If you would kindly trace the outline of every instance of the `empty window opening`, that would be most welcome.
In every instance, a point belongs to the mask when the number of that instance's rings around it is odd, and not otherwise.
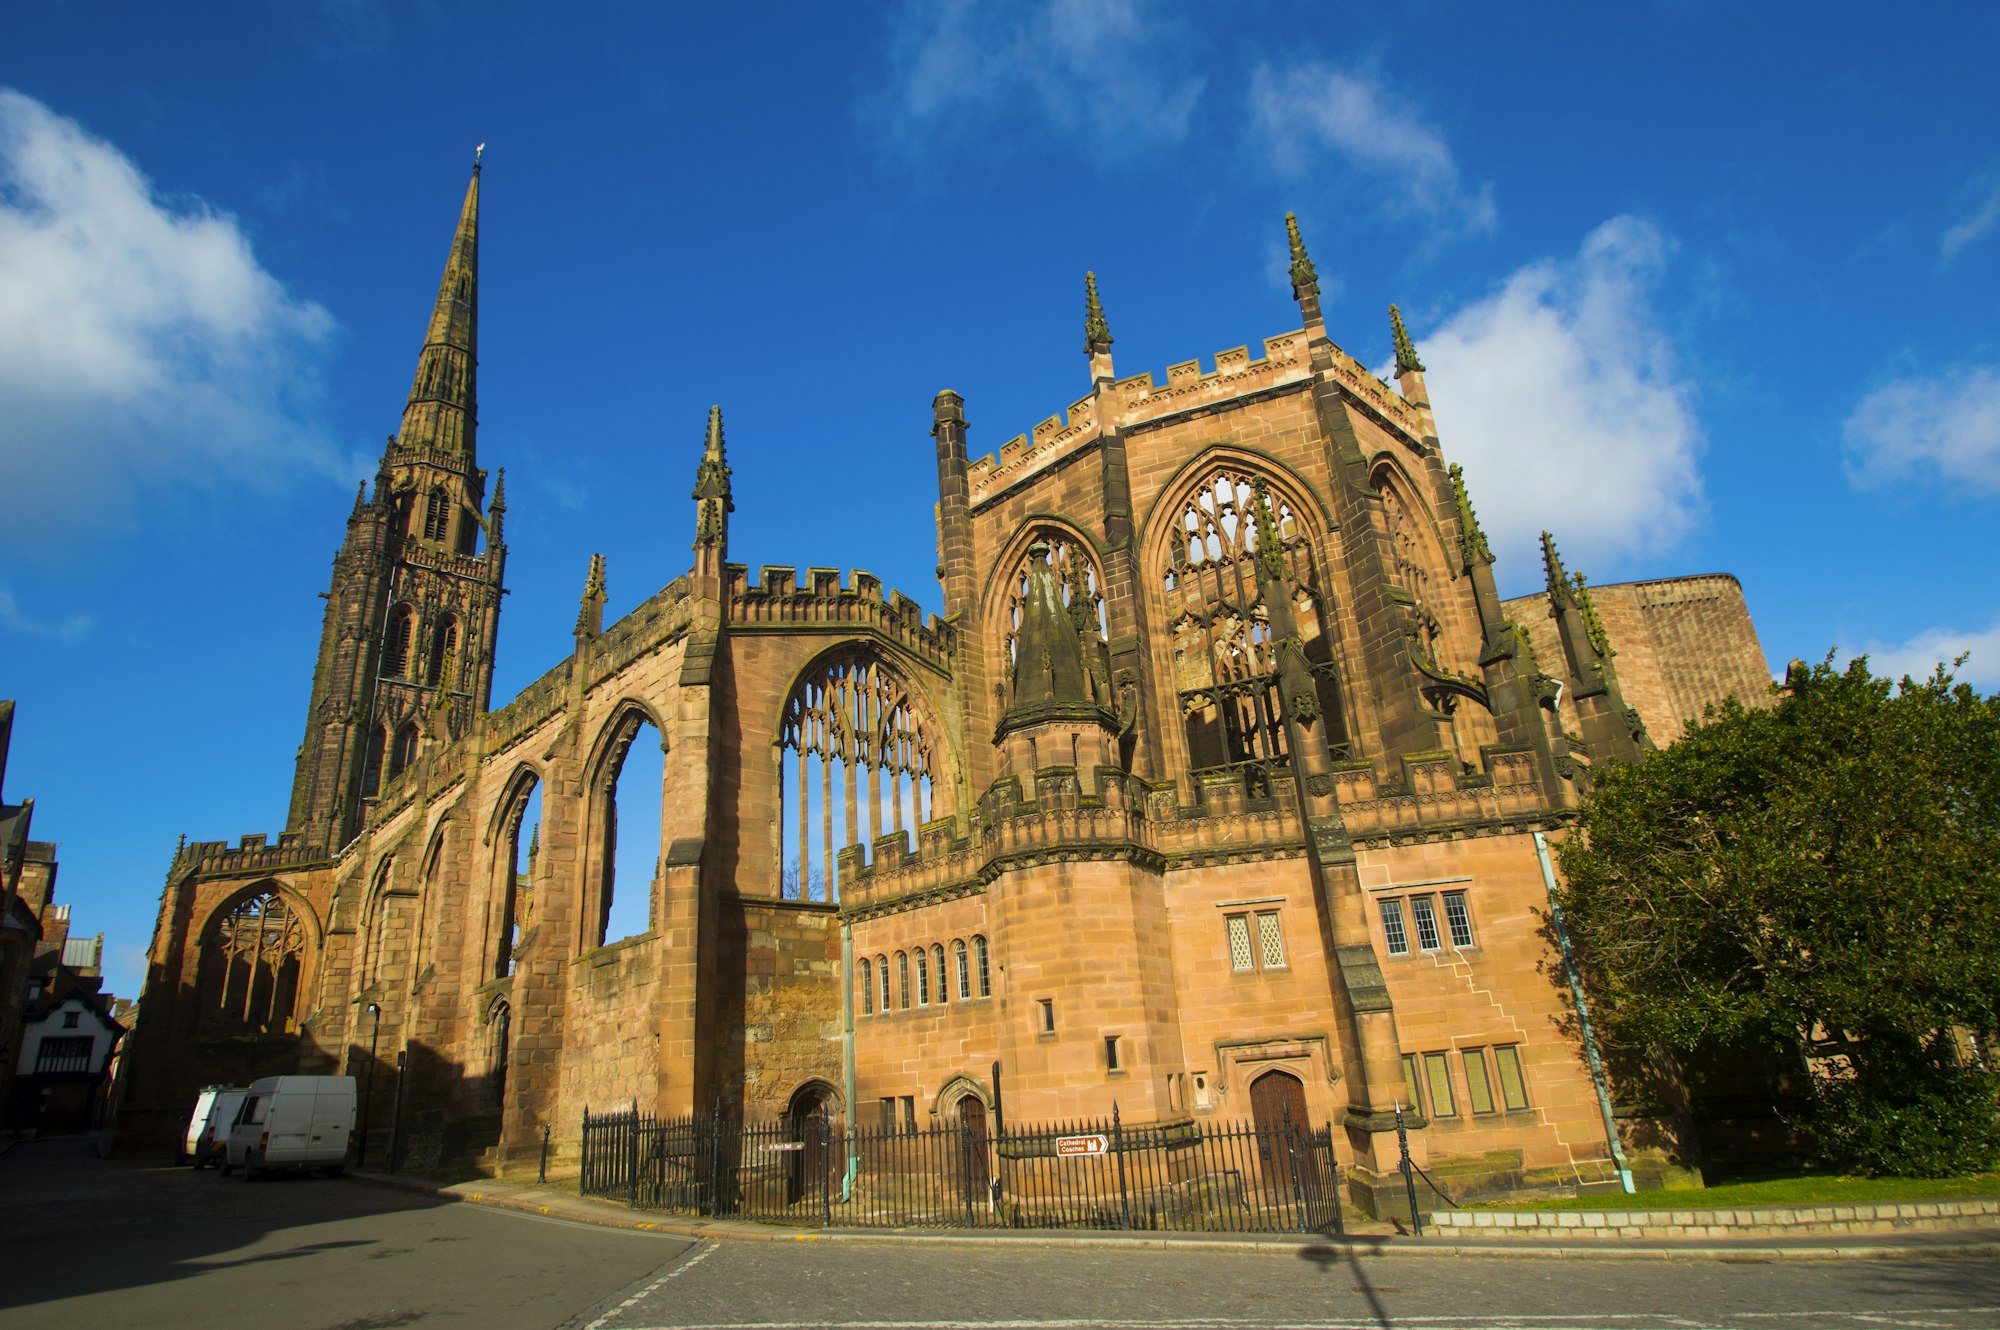
[[[408,677],[414,628],[414,615],[408,606],[398,606],[392,611],[388,620],[383,642],[381,673],[383,678],[400,679]]]
[[[282,1033],[293,1028],[308,947],[305,925],[293,907],[277,891],[267,891],[245,899],[217,921],[206,940],[204,962],[212,968],[211,993],[228,1022],[252,1033]]]
[[[457,652],[459,630],[457,617],[445,614],[438,624],[433,634],[426,678],[430,685],[443,687],[449,690],[454,687],[454,679],[446,677],[447,671],[454,676],[458,675]]]
[[[653,932],[655,897],[660,885],[665,759],[660,732],[650,723],[641,721],[626,732],[607,759],[610,784],[603,803],[601,861],[603,869],[598,945]]]
[[[539,828],[543,806],[538,780],[515,794],[512,809],[506,821],[507,850],[501,870],[507,875],[501,891],[495,934],[493,972],[496,978],[512,975],[522,937],[533,924],[536,885],[538,880]]]
[[[795,688],[781,721],[779,785],[779,894],[786,899],[831,901],[836,897],[839,851],[895,833],[906,837],[938,815],[931,743],[908,685],[886,665],[864,654],[830,660]]]
[[[1121,1069],[1120,1056],[1120,1036],[1114,1035],[1106,1035],[1104,1039],[1106,1066],[1107,1071],[1117,1071]]]

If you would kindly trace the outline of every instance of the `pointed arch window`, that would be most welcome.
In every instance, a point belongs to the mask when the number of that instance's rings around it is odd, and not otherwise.
[[[370,732],[364,756],[361,792],[362,799],[372,799],[379,794],[388,739],[386,726],[378,725]]]
[[[891,1010],[891,1000],[892,996],[889,958],[885,955],[878,955],[876,962],[879,986],[879,1004],[881,1012],[885,1014]]]
[[[448,534],[450,515],[450,502],[445,487],[435,484],[428,493],[423,534],[424,539],[443,542]]]
[[[428,685],[451,688],[453,681],[445,677],[447,662],[455,663],[459,632],[457,616],[448,614],[443,616],[433,634],[430,655],[426,674]]]
[[[420,741],[419,732],[414,722],[407,722],[397,731],[391,753],[388,774],[389,779],[394,779],[415,762],[418,753]]]
[[[414,631],[414,612],[406,605],[399,605],[392,610],[388,620],[383,643],[381,673],[384,678],[399,679],[408,677]]]
[[[1273,485],[1258,499],[1259,478],[1246,469],[1224,467],[1213,472],[1183,501],[1168,537],[1167,566],[1159,573],[1167,604],[1169,650],[1190,768],[1196,771],[1239,769],[1252,793],[1269,794],[1272,773],[1289,765],[1278,687],[1279,642],[1257,577],[1260,552],[1272,541],[1293,593],[1290,608],[1314,683],[1328,743],[1337,755],[1346,751],[1345,713],[1319,593],[1316,560],[1297,507]]]
[[[215,923],[205,943],[205,960],[212,968],[211,992],[226,1021],[255,1033],[284,1033],[294,1029],[303,973],[310,954],[306,926],[293,907],[277,890],[267,890],[243,900]]]
[[[862,1014],[873,1014],[874,1007],[873,969],[870,960],[863,958],[859,963],[858,985],[861,999]]]
[[[911,996],[909,961],[907,953],[899,951],[896,956],[899,982],[899,1008],[906,1009],[910,1006]]]
[[[973,940],[976,959],[977,993],[979,997],[985,998],[991,996],[990,979],[989,950],[987,939],[982,935],[975,935]]]
[[[954,940],[953,949],[957,994],[959,1001],[968,1001],[971,997],[970,974],[966,944],[963,940]]]
[[[936,1000],[939,1005],[945,1005],[949,999],[948,984],[943,944],[933,944],[931,951],[933,969],[936,980]]]
[[[1007,584],[1008,598],[1004,611],[1002,671],[1008,676],[1012,673],[1030,572],[1036,557],[1032,551],[1045,544],[1049,551],[1048,560],[1062,589],[1062,600],[1076,626],[1089,640],[1108,641],[1108,623],[1102,575],[1091,552],[1071,532],[1056,526],[1037,526]],[[1089,663],[1094,673],[1103,674],[1108,670],[1108,651],[1093,653]],[[1108,678],[1096,679],[1101,695],[1108,693]]]
[[[783,712],[780,737],[779,790],[780,894],[789,899],[832,900],[837,896],[836,866],[842,848],[868,845],[878,837],[919,827],[941,815],[932,734],[913,690],[897,671],[871,653],[860,651],[829,659],[797,685]]]

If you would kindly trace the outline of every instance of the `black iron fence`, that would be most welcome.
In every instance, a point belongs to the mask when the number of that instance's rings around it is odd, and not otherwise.
[[[1341,1233],[1343,1222],[1331,1129],[1282,1121],[1274,1124],[1195,1122],[1127,1128],[1118,1117],[990,1131],[976,1121],[924,1129],[863,1128],[850,1134],[843,1122],[819,1116],[759,1124],[737,1122],[722,1115],[664,1120],[636,1109],[584,1117],[580,1190],[644,1208],[710,1216],[849,1227],[1001,1227]]]

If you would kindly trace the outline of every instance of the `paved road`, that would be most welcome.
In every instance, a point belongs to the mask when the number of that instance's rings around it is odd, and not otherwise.
[[[1140,1330],[1257,1330],[1278,1326],[1378,1330],[2000,1330],[2000,1267],[1975,1261],[1725,1263],[1712,1260],[1365,1258],[1326,1248],[1257,1253],[811,1242],[716,1242],[589,1227],[342,1180],[230,1178],[149,1164],[97,1160],[82,1141],[25,1143],[0,1156],[0,1330],[61,1325],[158,1330],[383,1330],[406,1325],[591,1330],[831,1326],[846,1330]]]
[[[1142,1330],[1259,1330],[1264,1327],[1322,1327],[1326,1330],[1719,1330],[1993,1330],[2000,1325],[2000,1269],[1973,1261],[1723,1263],[1715,1260],[1365,1258],[1323,1249],[1303,1256],[1191,1251],[1034,1250],[802,1244],[783,1247],[709,1241],[574,1322],[565,1330],[628,1330],[639,1327],[715,1330],[810,1325],[853,1330]]]
[[[687,1239],[606,1230],[430,1198],[350,1180],[278,1177],[254,1182],[157,1164],[97,1159],[84,1141],[70,1139],[16,1144],[0,1157],[0,1328],[62,1326],[146,1330],[381,1330],[408,1325],[548,1330],[689,1250]]]

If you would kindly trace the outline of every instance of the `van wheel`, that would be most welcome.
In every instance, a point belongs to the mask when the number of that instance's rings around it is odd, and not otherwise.
[[[246,1182],[254,1181],[259,1175],[257,1157],[254,1152],[246,1152],[243,1167],[243,1177]]]
[[[225,1177],[229,1177],[234,1170],[234,1165],[230,1163],[225,1155],[219,1167],[220,1176]]]

